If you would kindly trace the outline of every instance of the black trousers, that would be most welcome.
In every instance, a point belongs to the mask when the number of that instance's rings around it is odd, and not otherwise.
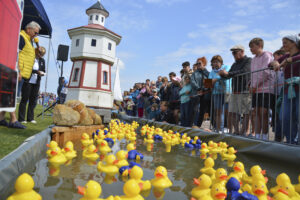
[[[34,108],[36,107],[37,103],[38,95],[40,84],[32,84],[25,80],[22,86],[21,101],[19,107],[19,112],[18,119],[21,123],[21,121],[25,121],[26,106],[28,101],[29,101],[27,113],[27,121],[31,121],[34,120]]]
[[[202,124],[204,119],[204,115],[207,111],[209,114],[210,108],[210,103],[209,99],[205,98],[204,94],[203,96],[198,96],[191,99],[191,122],[195,124],[196,126],[201,127]],[[199,103],[200,105],[200,110],[199,107]]]

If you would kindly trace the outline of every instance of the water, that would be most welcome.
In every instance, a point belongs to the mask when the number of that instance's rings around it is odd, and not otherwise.
[[[50,167],[46,157],[37,163],[35,172],[32,174],[35,181],[35,190],[41,194],[44,200],[76,200],[81,198],[82,196],[77,193],[77,186],[84,186],[88,180],[94,180],[100,183],[102,187],[102,191],[101,198],[106,198],[111,195],[123,195],[123,186],[124,182],[120,176],[116,175],[115,178],[109,178],[97,171],[97,165],[92,163],[87,163],[82,157],[81,143],[77,142],[74,145],[78,155],[68,166],[62,165],[59,169]],[[144,155],[144,159],[140,163],[144,171],[144,175],[143,180],[149,180],[153,178],[155,169],[157,166],[161,165],[166,167],[168,171],[168,177],[173,182],[173,186],[165,190],[165,194],[162,194],[163,199],[178,199],[182,200],[186,199],[190,199],[190,192],[194,186],[193,183],[193,178],[201,176],[200,170],[204,165],[204,160],[200,158],[200,152],[188,151],[178,145],[172,148],[170,153],[165,152],[165,145],[162,143],[155,143],[151,152],[147,151],[146,147],[143,143],[143,138],[138,137],[136,146],[138,151]],[[237,160],[244,162],[245,166],[247,172],[249,175],[249,168],[258,163],[254,163],[250,160],[252,159],[239,154]],[[214,168],[216,169],[221,167],[227,169],[229,175],[233,168],[227,166],[227,162],[221,160],[219,154],[217,160],[216,158]],[[121,149],[126,149],[126,141],[122,140],[121,142],[117,142],[112,149],[114,153]],[[145,194],[144,198],[149,200],[156,199],[152,190],[149,194]],[[267,174],[269,169],[270,170],[277,175],[281,173],[271,168],[272,164],[271,162],[268,168],[267,164],[262,166],[263,168],[267,167]],[[274,177],[269,177],[268,187],[275,186]],[[252,163],[247,166],[245,163]],[[51,173],[56,176],[51,176],[50,173]]]

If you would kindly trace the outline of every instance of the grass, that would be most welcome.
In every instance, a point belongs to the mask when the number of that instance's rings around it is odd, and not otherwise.
[[[23,124],[28,128],[24,129],[14,129],[1,126],[0,127],[0,159],[11,152],[23,143],[25,139],[40,132],[45,129],[50,125],[53,123],[52,117],[44,115],[44,119],[42,116],[38,117],[34,117],[38,124],[33,124],[31,123]],[[42,108],[43,109],[41,105],[37,105],[35,109],[35,116],[42,112]],[[6,119],[9,123],[9,113],[6,113]],[[16,114],[18,113],[18,105],[17,107]],[[49,114],[49,112],[46,113]]]

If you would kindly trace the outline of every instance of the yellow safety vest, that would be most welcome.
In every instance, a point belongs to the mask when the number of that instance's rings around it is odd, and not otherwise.
[[[25,45],[23,49],[19,52],[19,67],[20,73],[23,78],[28,79],[31,77],[32,69],[34,64],[35,58],[35,49],[32,44],[30,36],[23,30],[20,33],[21,37],[22,35],[25,41]]]

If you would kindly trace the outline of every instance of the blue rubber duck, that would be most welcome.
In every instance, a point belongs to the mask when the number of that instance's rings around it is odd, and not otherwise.
[[[163,137],[159,135],[154,135],[154,140],[157,141],[162,141],[163,139]]]
[[[138,152],[137,150],[132,150],[128,152],[128,159],[131,160],[142,160],[144,158],[143,154]]]
[[[114,140],[111,138],[106,138],[103,140],[107,141],[108,144],[111,148],[114,144]]]
[[[225,200],[258,200],[258,198],[256,196],[252,195],[247,192],[240,193],[238,192],[240,188],[240,183],[237,179],[232,177],[233,178],[230,178],[226,184],[227,194],[227,196]]]
[[[129,169],[134,168],[132,167],[137,166],[141,167],[141,165],[137,163],[133,162],[131,162],[130,161],[129,166],[124,166],[119,169],[119,171],[120,175],[125,176],[127,176],[129,173]]]

